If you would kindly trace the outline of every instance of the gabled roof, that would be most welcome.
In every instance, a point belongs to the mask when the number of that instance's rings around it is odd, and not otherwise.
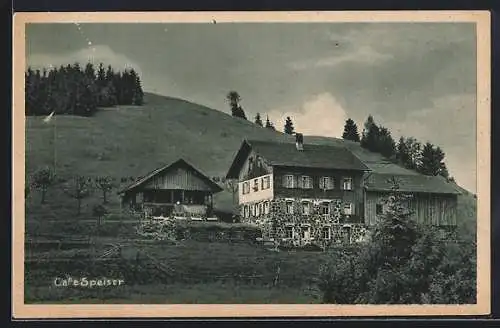
[[[234,178],[238,176],[241,166],[251,150],[255,150],[255,153],[263,157],[269,165],[287,167],[315,168],[332,169],[341,169],[363,171],[369,171],[369,168],[365,165],[353,154],[345,147],[329,145],[303,144],[303,150],[299,151],[294,143],[288,142],[258,141],[259,140],[244,140],[228,172],[227,178]]]
[[[155,176],[171,169],[178,167],[185,167],[195,172],[199,178],[206,182],[207,185],[210,186],[213,192],[219,192],[223,190],[223,188],[213,181],[200,171],[190,164],[183,159],[180,159],[172,163],[159,168],[149,173],[143,177],[138,179],[133,183],[125,188],[119,191],[118,194],[122,194],[126,192],[136,188],[146,183]]]
[[[451,182],[447,182],[444,178],[435,176],[428,176],[420,174],[394,174],[370,172],[365,179],[365,189],[369,191],[391,191],[392,185],[389,180],[394,177],[399,182],[399,191],[405,192],[422,193],[449,194],[461,194],[458,188]]]

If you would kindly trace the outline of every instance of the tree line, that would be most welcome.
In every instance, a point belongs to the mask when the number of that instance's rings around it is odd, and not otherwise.
[[[116,71],[109,65],[105,68],[102,62],[97,68],[90,62],[82,68],[79,63],[70,64],[51,69],[33,70],[30,66],[25,73],[25,111],[27,116],[38,115],[47,115],[51,113],[90,116],[94,114],[98,107],[111,107],[117,105],[142,105],[144,94],[139,76],[134,69],[126,69],[122,71]]]
[[[229,103],[231,111],[231,115],[245,120],[248,120],[244,110],[241,105],[241,97],[237,91],[231,91],[226,95],[226,99]],[[261,114],[257,113],[254,119],[254,123],[259,126],[267,128],[276,131],[276,128],[273,122],[272,122],[267,115],[265,123],[262,120]],[[290,117],[286,117],[284,128],[283,132],[287,134],[293,134],[294,130],[293,123]]]
[[[362,147],[371,151],[379,153],[385,157],[409,169],[414,170],[422,174],[432,176],[441,176],[448,179],[453,180],[450,176],[444,161],[445,154],[441,147],[435,145],[429,142],[422,143],[413,137],[409,137],[401,136],[397,143],[393,138],[389,129],[381,125],[377,125],[372,115],[369,115],[364,124],[364,128],[360,136],[358,129],[354,121],[350,118],[346,120],[342,137],[344,139],[359,142]]]

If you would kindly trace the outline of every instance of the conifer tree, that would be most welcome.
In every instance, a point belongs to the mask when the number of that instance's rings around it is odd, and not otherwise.
[[[399,163],[405,167],[409,169],[415,170],[420,164],[421,146],[419,142],[415,138],[411,137],[406,138],[401,136],[397,145],[396,153],[396,157]]]
[[[384,127],[380,127],[379,132],[377,145],[376,150],[378,152],[384,156],[388,158],[393,158],[394,155],[395,157],[395,143],[388,129]]]
[[[132,104],[135,105],[141,105],[143,104],[143,100],[144,94],[143,92],[141,83],[140,78],[133,68],[130,73],[131,75],[131,81],[130,81],[133,94],[132,97]]]
[[[266,119],[265,127],[272,130],[275,130],[275,128],[272,122],[270,121],[268,115]]]
[[[360,141],[360,137],[359,135],[357,126],[354,121],[350,118],[348,119],[347,119],[344,127],[344,131],[342,137],[343,139],[358,142]]]
[[[440,175],[448,179],[449,174],[444,161],[445,154],[440,147],[437,147],[427,141],[422,150],[421,157],[421,161],[418,170],[421,174],[435,176]]]
[[[263,123],[261,119],[260,113],[257,113],[255,117],[255,123],[258,125],[262,127],[263,125]]]
[[[378,143],[380,131],[379,127],[376,124],[374,120],[372,115],[369,115],[364,125],[364,131],[363,129],[362,137],[360,142],[362,147],[374,152],[378,152]]]
[[[247,118],[245,113],[243,109],[240,104],[241,98],[237,91],[230,91],[226,96],[226,100],[228,100],[230,107],[232,115],[232,116],[242,118],[246,120]]]
[[[291,134],[290,135],[294,133],[294,128],[293,123],[290,117],[286,117],[284,128],[284,133],[289,134]]]

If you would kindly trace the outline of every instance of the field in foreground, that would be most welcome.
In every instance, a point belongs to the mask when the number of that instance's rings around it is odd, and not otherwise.
[[[309,251],[277,252],[268,250],[263,246],[244,243],[236,243],[184,241],[173,244],[159,242],[153,243],[130,243],[126,251],[130,254],[105,261],[84,261],[80,254],[67,261],[63,261],[62,251],[53,251],[52,256],[58,261],[50,262],[28,262],[25,291],[25,303],[34,303],[203,303],[316,303],[320,301],[320,294],[316,292],[316,280],[320,265],[335,254]],[[104,277],[112,279],[123,279],[124,283],[120,286],[86,288],[82,287],[63,287],[54,285],[54,278],[70,277],[77,278],[97,279]],[[40,252],[32,255],[33,258],[51,257]],[[65,251],[68,259],[70,251]]]

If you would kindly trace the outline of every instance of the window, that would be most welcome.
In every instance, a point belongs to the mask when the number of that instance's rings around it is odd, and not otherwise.
[[[249,216],[249,207],[248,205],[244,205],[244,212],[243,214],[245,218],[248,218]]]
[[[306,202],[302,202],[302,214],[305,215],[310,215],[311,213],[311,206],[310,202],[304,201]]]
[[[265,214],[269,214],[269,201],[265,201],[267,202],[264,202],[264,212]]]
[[[335,189],[334,188],[334,178],[325,176],[320,178],[319,185],[320,189],[327,190]]]
[[[376,214],[378,215],[383,214],[383,205],[381,204],[376,204]]]
[[[351,228],[349,227],[343,227],[341,231],[341,237],[344,243],[346,244],[350,244],[351,234]]]
[[[286,214],[293,214],[294,210],[293,212],[293,201],[287,201],[286,204]]]
[[[248,194],[250,191],[250,187],[249,182],[244,182],[242,186],[242,193],[244,194]]]
[[[311,230],[309,226],[302,226],[301,229],[301,238],[304,239],[310,239],[310,232]]]
[[[259,215],[263,215],[264,213],[263,208],[263,204],[261,203],[259,203]]]
[[[343,181],[343,189],[346,190],[352,190],[352,178],[348,177],[349,178],[344,178]]]
[[[284,187],[287,188],[294,188],[294,176],[292,175],[285,175],[284,178]]]
[[[253,157],[249,157],[248,162],[248,172],[249,174],[252,170],[254,165],[254,159]]]
[[[312,188],[312,181],[311,177],[307,176],[302,176],[301,179],[301,187],[305,189],[309,189]]]
[[[250,205],[250,208],[251,216],[255,216],[255,205],[251,204],[253,205]]]
[[[347,215],[352,215],[353,213],[353,208],[352,203],[348,203],[344,204],[344,214]]]
[[[329,204],[328,202],[324,202],[322,203],[321,204],[321,214],[326,215],[328,215],[330,211],[329,210]]]
[[[322,230],[322,238],[325,239],[329,239],[327,240],[331,239],[331,231],[329,227],[323,227]]]
[[[259,189],[259,183],[258,179],[254,179],[254,184],[253,189],[254,191],[258,191]]]
[[[286,238],[292,239],[294,236],[294,231],[293,226],[288,226],[285,228]]]
[[[261,189],[269,189],[270,187],[270,176],[266,176],[262,178],[262,185]]]

